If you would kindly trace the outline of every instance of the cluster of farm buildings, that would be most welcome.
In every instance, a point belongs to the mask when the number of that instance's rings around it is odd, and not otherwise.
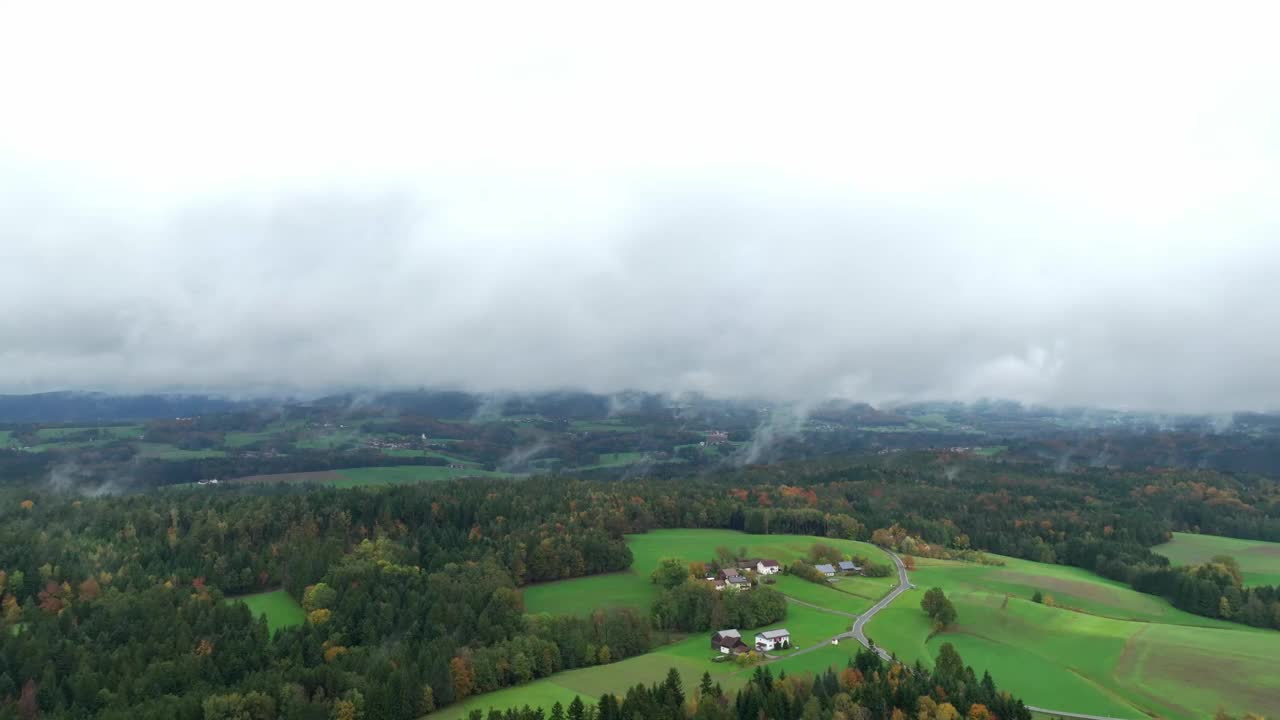
[[[754,648],[747,645],[737,629],[720,630],[711,637],[711,648],[725,655],[743,655],[754,649],[761,652],[790,647],[790,633],[785,629],[766,631],[756,634],[754,638]],[[772,559],[753,559],[738,560],[733,567],[723,569],[705,579],[718,590],[749,590],[754,583],[747,573],[752,573],[758,576],[769,576],[781,572],[781,563]]]
[[[790,632],[785,629],[765,631],[755,634],[753,647],[746,644],[737,628],[717,631],[711,638],[711,648],[724,655],[742,655],[754,650],[762,652],[789,648],[791,644]],[[732,568],[723,569],[705,579],[712,583],[716,590],[749,590],[754,583],[746,574],[753,573],[758,576],[766,576],[779,573],[782,566],[774,559],[746,559],[737,561]],[[840,561],[833,564],[820,564],[813,566],[826,577],[832,578],[839,574],[861,574],[863,568],[850,561]]]
[[[747,559],[737,561],[733,567],[722,569],[715,573],[708,575],[705,579],[712,584],[716,590],[746,590],[752,587],[753,583],[746,573],[754,573],[759,576],[766,576],[776,574],[781,571],[781,566],[776,560],[766,559]]]
[[[814,568],[828,578],[834,577],[837,573],[846,574],[854,574],[862,572],[863,568],[849,561],[840,561],[834,564],[823,564],[815,565]]]
[[[748,646],[744,641],[739,630],[735,629],[717,631],[711,638],[711,648],[722,654],[729,655],[739,655],[749,653],[753,648]],[[766,652],[778,649],[785,649],[790,647],[791,639],[789,631],[785,629],[778,629],[757,633],[754,637],[754,649],[761,652]]]

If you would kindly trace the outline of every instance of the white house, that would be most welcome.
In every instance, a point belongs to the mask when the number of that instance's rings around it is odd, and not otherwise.
[[[761,651],[771,651],[780,648],[786,648],[790,647],[790,634],[785,628],[776,630],[766,631],[756,634],[755,639],[756,648]]]
[[[817,570],[827,577],[833,577],[836,573],[835,568],[829,564],[820,564],[815,566],[816,571]]]
[[[756,572],[761,575],[768,575],[777,574],[781,570],[780,565],[776,560],[762,559],[757,561],[756,566]]]

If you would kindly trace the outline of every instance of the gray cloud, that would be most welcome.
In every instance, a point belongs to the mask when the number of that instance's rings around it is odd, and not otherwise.
[[[239,392],[437,385],[496,391],[566,388],[687,391],[808,401],[834,396],[876,402],[1004,397],[1033,402],[1169,410],[1279,409],[1280,313],[1280,101],[1270,88],[1280,64],[1261,5],[1255,22],[1234,24],[1161,10],[1161,33],[1141,14],[1047,18],[1015,3],[995,17],[1043,30],[1019,35],[966,9],[935,32],[908,15],[833,16],[817,25],[740,8],[723,34],[669,28],[659,15],[636,19],[629,32],[604,37],[533,16],[519,33],[487,28],[483,16],[381,17],[376,43],[340,16],[306,15],[316,28],[294,48],[297,63],[279,60],[271,34],[246,36],[225,66],[206,63],[238,28],[162,40],[171,62],[154,70],[174,93],[160,98],[135,72],[152,66],[147,28],[131,28],[127,12],[98,19],[107,31],[69,38],[79,54],[54,57],[10,88],[14,106],[34,110],[0,117],[0,391],[205,389]],[[34,31],[0,49],[0,68],[46,56]],[[261,27],[287,28],[294,16],[264,16]],[[14,22],[55,25],[34,10]]]

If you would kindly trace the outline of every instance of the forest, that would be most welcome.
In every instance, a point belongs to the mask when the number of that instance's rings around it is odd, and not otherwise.
[[[473,479],[366,490],[274,485],[184,489],[94,498],[22,487],[0,490],[0,718],[316,718],[341,717],[413,718],[481,692],[516,685],[566,669],[610,663],[649,651],[667,629],[704,630],[712,624],[705,602],[676,587],[664,593],[648,614],[623,609],[579,616],[525,615],[518,589],[532,583],[622,570],[633,562],[623,536],[661,528],[728,528],[754,533],[795,533],[871,541],[910,555],[984,561],[983,551],[1086,568],[1163,596],[1194,613],[1280,629],[1280,604],[1275,587],[1241,587],[1238,569],[1224,560],[1178,569],[1150,550],[1176,530],[1192,529],[1240,537],[1274,539],[1279,489],[1274,481],[1202,471],[1141,474],[1102,470],[1053,476],[1032,465],[923,452],[750,466],[686,479],[589,480],[546,476],[519,481]],[[275,633],[229,597],[281,587],[305,607],[307,622]],[[715,614],[749,627],[777,617],[778,605],[765,588],[751,599],[725,601]],[[825,685],[792,694],[818,698],[819,713],[828,713],[840,693]]]

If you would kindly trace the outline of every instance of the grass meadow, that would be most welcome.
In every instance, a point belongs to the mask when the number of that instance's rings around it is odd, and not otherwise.
[[[1157,599],[1075,569],[1010,559],[1004,568],[920,559],[910,579],[919,588],[906,593],[869,623],[866,634],[875,642],[908,662],[930,661],[943,643],[950,641],[979,674],[988,669],[999,683],[1033,705],[1060,710],[1124,718],[1162,717],[1176,720],[1209,717],[1221,706],[1234,713],[1248,711],[1270,713],[1280,708],[1280,680],[1268,668],[1280,646],[1280,634],[1186,614]],[[930,639],[931,626],[918,605],[925,588],[941,586],[956,605],[960,620],[954,628]],[[1053,596],[1057,607],[1034,603],[1028,598],[1038,589]]]
[[[270,632],[274,634],[276,630],[286,627],[301,625],[305,620],[305,614],[303,608],[284,590],[273,591],[227,598],[227,602],[242,601],[247,605],[254,616],[266,616]]]
[[[159,443],[139,442],[137,446],[140,457],[167,460],[180,460],[225,457],[227,453],[223,450],[212,449],[200,450],[190,450],[182,449],[172,445]]]
[[[1270,715],[1280,711],[1280,674],[1273,672],[1280,649],[1280,634],[1180,612],[1164,601],[1079,569],[1006,558],[1000,567],[918,558],[910,589],[868,624],[867,633],[875,643],[908,662],[930,663],[943,643],[952,642],[976,672],[990,671],[999,684],[1031,704],[1052,709],[1136,720],[1152,717],[1185,720],[1212,716],[1220,707],[1234,714],[1254,712]],[[656,592],[647,575],[662,557],[709,561],[721,545],[740,555],[775,558],[785,564],[804,555],[814,542],[826,542],[848,552],[885,560],[881,550],[863,543],[799,536],[760,536],[720,530],[665,530],[627,537],[635,558],[631,571],[531,586],[523,591],[527,611],[586,613],[597,607],[630,606],[645,610]],[[714,663],[706,634],[695,634],[623,662],[562,673],[524,686],[473,698],[435,714],[444,720],[465,717],[470,710],[570,702],[575,694],[592,703],[604,692],[623,692],[630,685],[660,681],[671,666],[678,669],[689,688],[707,671],[729,691],[741,686],[750,672],[730,663]],[[790,630],[798,648],[822,646],[804,654],[785,653],[769,664],[775,674],[813,672],[844,666],[861,646],[851,639],[832,646],[826,640],[850,628],[850,618],[790,602],[787,619],[776,626]],[[834,611],[861,614],[893,586],[895,578],[843,578],[827,587],[780,574],[773,587],[791,599]],[[935,636],[919,604],[926,588],[941,586],[956,605],[960,620],[951,630]],[[1224,544],[1196,543],[1202,536],[1177,537],[1175,552],[1220,553]],[[1266,576],[1265,552],[1258,552],[1247,573]],[[1054,607],[1030,601],[1036,590],[1053,597]],[[1237,555],[1258,543],[1245,543]]]
[[[837,547],[846,553],[875,558],[879,562],[890,562],[883,552],[874,546],[853,541],[807,536],[773,535],[753,535],[727,530],[656,530],[645,534],[628,536],[628,544],[634,555],[633,565],[629,571],[534,585],[524,589],[523,594],[527,613],[551,612],[585,615],[598,608],[631,607],[646,612],[656,595],[656,587],[651,583],[649,575],[663,557],[676,557],[688,562],[713,560],[718,547],[727,547],[740,556],[771,558],[785,564],[804,557],[814,543],[821,542]],[[849,578],[841,581],[838,610],[859,613],[884,595],[894,584],[893,578]],[[784,593],[837,592],[797,579],[779,577],[778,589]],[[797,599],[809,601],[807,596],[794,595]]]
[[[1202,563],[1217,555],[1230,555],[1239,562],[1246,586],[1280,585],[1280,543],[1229,538],[1217,536],[1182,533],[1175,533],[1172,541],[1153,548],[1153,551],[1168,557],[1174,565],[1190,565]]]
[[[662,681],[672,667],[680,671],[685,688],[695,688],[703,673],[708,673],[729,692],[743,686],[754,668],[743,669],[731,662],[713,662],[714,653],[709,646],[709,634],[696,634],[645,654],[612,664],[568,671],[521,686],[476,696],[464,702],[450,706],[429,716],[443,720],[464,719],[471,710],[504,709],[527,704],[534,708],[541,704],[547,711],[556,700],[567,706],[576,694],[585,702],[594,703],[605,692],[621,693],[637,683],[649,684]],[[845,617],[791,604],[785,621],[743,634],[748,636],[765,629],[787,628],[798,646],[814,645],[849,629],[850,621]],[[848,641],[839,648],[845,652],[834,660],[841,667],[856,650],[857,642]],[[777,662],[784,663],[800,661],[811,656],[823,656],[824,650]]]
[[[630,571],[533,585],[523,589],[526,611],[586,614],[597,608],[628,606],[646,612],[657,591],[648,575],[662,557],[677,557],[685,561],[710,561],[721,546],[730,548],[735,554],[776,559],[785,564],[805,556],[813,543],[824,542],[849,553],[875,558],[879,562],[890,561],[880,549],[865,543],[809,536],[751,535],[729,530],[659,530],[626,538],[635,558]],[[465,718],[471,710],[542,704],[546,709],[557,700],[567,706],[575,694],[592,703],[604,692],[621,692],[638,682],[660,682],[672,666],[680,672],[686,687],[694,687],[705,671],[730,691],[742,686],[753,669],[744,670],[730,662],[714,662],[708,634],[699,633],[663,646],[647,654],[608,665],[569,671],[522,686],[474,697],[431,715],[442,719]],[[780,575],[773,587],[786,596],[831,609],[855,613],[863,611],[894,586],[894,578],[862,579],[860,584],[851,582],[846,591]],[[748,638],[761,630],[787,628],[797,649],[817,645],[849,630],[853,620],[843,615],[790,603],[785,621],[744,633]],[[830,666],[843,667],[859,648],[855,640],[790,658],[794,651],[779,653],[777,664],[788,669],[824,669]]]
[[[452,468],[445,466],[388,466],[342,469],[332,472],[342,478],[327,482],[333,487],[359,487],[396,484],[412,484],[422,482],[439,481],[467,477],[510,478],[514,475],[472,468]]]
[[[94,426],[51,428],[43,428],[36,430],[36,435],[40,440],[48,442],[56,442],[70,435],[90,430],[98,430],[101,437],[105,440],[135,439],[143,434],[144,428],[139,425],[131,425],[127,426]]]

